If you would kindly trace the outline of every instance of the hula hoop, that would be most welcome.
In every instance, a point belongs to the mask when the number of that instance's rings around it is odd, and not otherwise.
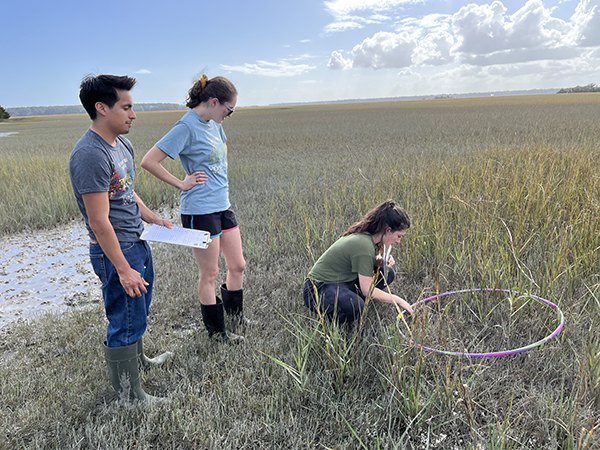
[[[559,307],[546,299],[531,294],[527,294],[531,297],[555,309],[560,320],[559,326],[548,336],[536,342],[526,346],[515,349],[495,352],[483,353],[465,353],[448,351],[430,348],[423,345],[417,344],[411,340],[410,343],[425,350],[440,354],[455,356],[480,357],[492,357],[510,355],[526,351],[542,345],[559,334],[564,325],[565,319],[563,314]],[[516,295],[522,295],[517,292],[500,289],[467,289],[458,291],[444,293],[433,296],[420,301],[411,306],[413,307],[427,302],[431,300],[451,295],[461,294],[471,292],[501,292]],[[396,326],[401,337],[408,339],[402,332],[399,325],[401,314],[399,314],[396,321]]]

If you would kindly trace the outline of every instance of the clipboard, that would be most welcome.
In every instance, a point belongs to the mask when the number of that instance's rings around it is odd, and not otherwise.
[[[195,248],[206,249],[211,242],[210,233],[206,231],[190,229],[179,227],[173,227],[172,229],[159,225],[154,224],[145,228],[140,238],[141,240],[160,242],[179,245],[187,246]]]

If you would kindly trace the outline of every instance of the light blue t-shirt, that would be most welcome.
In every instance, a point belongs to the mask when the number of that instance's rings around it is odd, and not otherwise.
[[[205,123],[195,111],[189,110],[156,145],[171,158],[175,159],[179,156],[182,166],[188,175],[196,171],[203,171],[208,175],[208,179],[204,184],[198,185],[187,191],[181,191],[180,214],[198,215],[209,214],[226,210],[230,207],[228,192],[226,136],[221,125],[211,120]]]

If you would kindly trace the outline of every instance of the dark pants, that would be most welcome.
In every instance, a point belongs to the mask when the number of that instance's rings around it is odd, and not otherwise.
[[[338,283],[315,283],[308,278],[304,284],[303,293],[304,302],[307,307],[313,311],[319,311],[331,318],[335,318],[340,323],[346,323],[351,322],[359,318],[363,311],[365,303],[359,286],[358,279],[352,282]],[[378,268],[376,288],[385,290],[386,284],[382,271]],[[387,285],[391,284],[395,277],[394,269],[388,268]]]

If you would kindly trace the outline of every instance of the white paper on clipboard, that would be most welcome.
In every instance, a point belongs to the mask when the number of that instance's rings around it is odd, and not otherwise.
[[[160,225],[155,224],[145,228],[140,238],[144,240],[160,242],[186,246],[197,248],[206,249],[211,242],[210,233],[206,231],[175,227],[171,229]]]

